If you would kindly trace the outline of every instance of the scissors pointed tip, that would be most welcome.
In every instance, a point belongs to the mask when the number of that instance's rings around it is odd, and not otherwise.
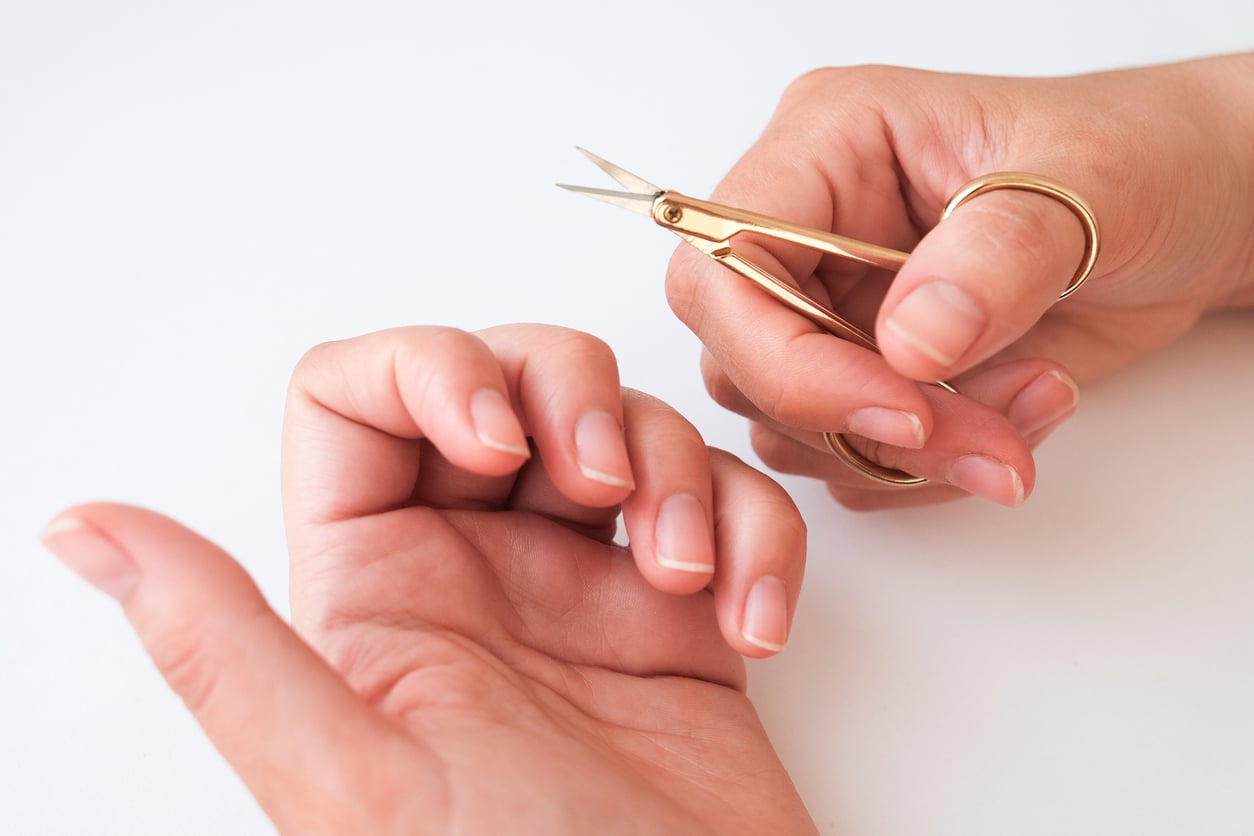
[[[558,183],[557,187],[577,193],[647,216],[651,215],[654,198],[654,194],[640,194],[587,187]]]
[[[661,193],[662,189],[638,176],[633,174],[586,149],[580,146],[575,146],[578,151],[618,183],[631,192],[643,194],[647,193],[651,196]]]

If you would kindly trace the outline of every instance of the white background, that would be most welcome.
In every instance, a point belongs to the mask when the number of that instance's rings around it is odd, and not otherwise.
[[[276,606],[286,611],[286,571],[277,492],[278,431],[286,377],[303,350],[317,342],[410,322],[474,327],[515,320],[553,321],[599,334],[618,349],[625,383],[660,394],[690,416],[713,442],[752,458],[743,422],[711,405],[699,382],[696,341],[666,308],[661,278],[674,239],[635,217],[553,189],[553,181],[602,184],[572,147],[580,143],[663,185],[703,195],[754,138],[789,80],[814,66],[874,62],[1003,74],[1064,74],[1252,47],[1254,6],[1245,0],[1014,3],[1007,0],[879,3],[642,0],[630,3],[63,2],[0,0],[0,485],[0,831],[17,834],[265,834],[270,826],[152,669],[113,604],[72,577],[36,545],[37,530],[60,506],[104,497],[153,505],[215,538],[245,562]],[[818,485],[785,479],[811,524],[810,570],[791,647],[780,659],[752,666],[754,694],[773,736],[823,832],[863,834],[1254,833],[1254,439],[1254,315],[1211,318],[1180,344],[1083,393],[1081,412],[1040,451],[1037,495],[1014,513],[973,501],[931,510],[857,515],[838,510]]]

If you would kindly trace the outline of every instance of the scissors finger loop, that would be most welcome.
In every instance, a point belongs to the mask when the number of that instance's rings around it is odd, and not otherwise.
[[[927,482],[926,478],[912,475],[903,471],[885,467],[871,460],[854,450],[842,433],[823,432],[822,436],[827,447],[832,454],[853,470],[878,483],[899,487],[904,487],[921,485]]]
[[[1089,203],[1077,192],[1051,178],[1024,172],[1009,171],[993,173],[973,179],[958,190],[951,198],[942,212],[941,220],[948,218],[957,208],[976,196],[999,189],[1013,189],[1041,194],[1056,200],[1068,208],[1081,223],[1085,238],[1085,247],[1080,264],[1068,285],[1059,296],[1059,300],[1066,298],[1077,290],[1089,277],[1097,261],[1100,243],[1099,229],[1096,217]]]
[[[849,467],[872,480],[885,485],[900,487],[921,486],[929,481],[924,477],[916,476],[906,472],[881,465],[867,458],[853,448],[842,433],[834,432],[823,432],[822,437],[829,451]],[[956,394],[957,390],[953,385],[945,381],[937,381],[932,384]]]

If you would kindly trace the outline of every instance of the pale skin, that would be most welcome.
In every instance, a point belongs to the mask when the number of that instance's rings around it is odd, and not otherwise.
[[[1254,304],[1254,53],[1127,71],[1054,79],[1007,79],[937,74],[883,67],[817,71],[800,79],[787,91],[765,131],[714,192],[715,200],[914,253],[898,275],[764,241],[752,256],[874,333],[884,356],[832,338],[687,246],[678,248],[667,275],[671,306],[705,343],[702,371],[714,399],[751,419],[754,449],[773,469],[824,479],[842,505],[863,509],[930,503],[970,493],[1013,507],[1030,495],[1036,477],[1031,450],[1076,409],[1080,384],[1114,371],[1180,337],[1207,311]],[[1044,196],[1007,190],[982,194],[936,226],[942,207],[959,186],[982,174],[1005,170],[1033,172],[1065,183],[1092,203],[1102,228],[1100,260],[1084,288],[1054,305],[1074,274],[1084,248],[1081,227],[1070,210]],[[854,445],[876,462],[927,477],[933,486],[907,490],[879,487],[825,453],[820,430],[852,432]],[[954,381],[966,397],[960,399],[917,381]]]
[[[475,335],[439,328],[405,329],[318,347],[294,374],[285,429],[283,472],[294,630],[271,611],[245,572],[221,550],[171,520],[141,509],[97,503],[63,511],[44,532],[46,545],[85,579],[119,600],[156,664],[283,833],[811,833],[815,830],[745,696],[742,656],[768,656],[785,644],[804,565],[804,525],[778,486],[725,453],[706,448],[692,426],[661,403],[619,386],[609,349],[584,334],[518,325]],[[707,345],[702,369],[717,400],[753,419],[755,448],[772,467],[823,479],[848,507],[895,507],[974,493],[1010,506],[1025,500],[1034,482],[1031,448],[1076,409],[1076,383],[1109,373],[1185,333],[1206,310],[1254,305],[1254,107],[1254,57],[1247,55],[1075,79],[1012,80],[937,75],[885,68],[821,71],[791,88],[766,132],[714,195],[718,200],[917,253],[896,278],[775,249],[753,255],[878,334],[882,358],[830,337],[686,248],[676,253],[667,282],[671,304]],[[1103,224],[1103,259],[1082,292],[1053,307],[1081,252],[1080,228],[1066,210],[1042,197],[1008,192],[982,196],[929,232],[948,195],[973,176],[1002,168],[1032,171],[1067,183],[1092,201]],[[879,490],[821,451],[820,430],[857,432],[867,456],[934,480],[923,490]],[[612,523],[621,508],[632,548],[612,544]],[[958,382],[963,398],[916,384],[940,377]]]
[[[165,517],[134,507],[100,504],[69,509],[49,524],[44,542],[73,569],[118,600],[155,663],[282,833],[810,833],[814,828],[746,697],[743,655],[768,656],[783,647],[803,570],[806,530],[792,502],[775,483],[723,452],[707,448],[691,424],[656,399],[619,387],[613,355],[599,340],[564,329],[526,324],[471,334],[445,328],[407,328],[320,346],[305,357],[293,377],[286,414],[282,473],[290,551],[293,630],[270,609],[242,568],[212,544]],[[632,548],[611,542],[621,508]]]

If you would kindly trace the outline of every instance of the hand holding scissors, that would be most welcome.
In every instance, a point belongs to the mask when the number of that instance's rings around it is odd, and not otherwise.
[[[680,247],[670,265],[667,290],[672,306],[706,345],[702,371],[716,400],[753,420],[754,447],[770,467],[826,480],[841,503],[862,509],[934,502],[966,491],[1012,506],[1031,493],[1034,477],[1031,450],[1077,406],[1077,383],[1107,373],[1185,333],[1206,309],[1250,302],[1250,126],[1226,104],[1249,96],[1251,55],[1065,79],[1006,79],[953,76],[887,68],[823,71],[804,77],[788,91],[766,131],[714,193],[715,204],[888,249],[890,262],[841,254],[747,228],[736,240],[736,253],[875,339],[878,355],[857,338],[841,340],[722,268],[735,266],[690,246]],[[931,482],[907,492],[868,477],[828,451],[831,437],[843,437],[863,460]],[[1065,197],[1018,183],[961,197],[961,188],[997,171],[1030,171],[1036,184],[1066,182]],[[1093,265],[1097,235],[1073,200],[1081,193],[1102,222],[1102,257]],[[1089,265],[1093,273],[1082,291],[1056,305]],[[964,397],[925,384],[941,380],[950,382]]]
[[[578,150],[630,191],[625,192],[566,185],[562,187],[650,216],[656,223],[671,230],[696,249],[750,281],[772,297],[834,335],[874,352],[879,350],[873,337],[788,281],[759,266],[736,249],[735,237],[752,234],[889,270],[901,269],[908,257],[908,253],[809,228],[768,216],[690,197],[674,191],[662,189],[582,148]],[[942,219],[967,200],[985,192],[1005,188],[1036,192],[1058,200],[1075,212],[1084,227],[1086,242],[1084,258],[1061,298],[1070,295],[1086,281],[1097,259],[1099,234],[1096,219],[1085,200],[1061,184],[1027,173],[1005,172],[978,178],[960,189],[945,208]],[[920,486],[929,480],[872,462],[855,450],[840,432],[822,431],[822,437],[831,453],[871,480],[889,486]],[[1012,485],[1017,505],[1023,499],[1022,482]],[[957,390],[944,380],[934,385],[956,395]]]

